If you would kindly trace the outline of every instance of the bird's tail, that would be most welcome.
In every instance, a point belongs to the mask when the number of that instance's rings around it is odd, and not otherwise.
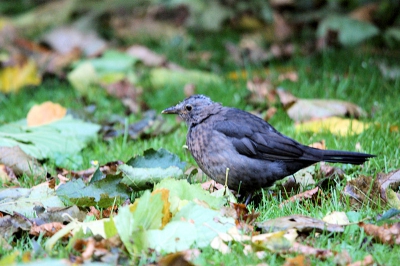
[[[327,162],[338,163],[360,164],[364,163],[366,161],[370,158],[375,157],[375,155],[368,154],[364,153],[354,152],[343,151],[331,150],[322,150],[322,160]]]

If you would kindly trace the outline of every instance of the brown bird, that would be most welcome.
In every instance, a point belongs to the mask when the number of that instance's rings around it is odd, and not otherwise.
[[[248,194],[265,187],[271,186],[274,182],[292,174],[314,163],[322,161],[338,163],[361,164],[370,158],[375,156],[370,154],[354,152],[318,149],[303,145],[296,141],[282,134],[269,124],[257,116],[236,108],[223,107],[220,103],[216,103],[204,95],[194,95],[174,106],[163,110],[162,114],[177,114],[188,124],[188,130],[186,144],[189,150],[201,169],[210,177],[219,183],[225,184],[227,167],[229,170],[227,182],[229,188]]]

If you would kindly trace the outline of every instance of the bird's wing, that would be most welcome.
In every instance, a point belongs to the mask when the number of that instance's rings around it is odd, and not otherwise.
[[[281,134],[265,121],[253,115],[237,109],[231,109],[224,114],[224,119],[219,121],[214,125],[214,129],[230,138],[235,149],[241,154],[252,158],[256,157],[268,160],[289,160],[298,159],[303,156],[304,152],[301,144]]]

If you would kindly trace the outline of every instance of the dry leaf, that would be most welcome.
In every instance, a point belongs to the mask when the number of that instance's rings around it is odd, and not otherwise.
[[[379,4],[377,3],[369,3],[358,7],[349,14],[349,17],[356,20],[368,22],[373,22],[373,18],[375,13],[378,9],[379,8]]]
[[[98,55],[102,52],[107,48],[107,43],[96,34],[94,31],[84,32],[74,27],[70,26],[64,26],[62,27],[56,28],[51,31],[44,36],[44,42],[60,54],[64,55],[70,53],[76,49],[83,51],[84,55],[90,57]]]
[[[392,189],[397,191],[397,190],[400,185],[400,170],[396,170],[387,174],[381,173],[379,173],[376,180],[377,180],[380,185],[380,194],[382,199],[386,200],[386,192],[388,188],[392,188]]]
[[[162,56],[152,51],[148,48],[144,46],[140,45],[134,45],[129,47],[126,51],[126,53],[142,61],[144,65],[152,67],[161,66],[165,64],[166,60],[165,56]]]
[[[41,78],[38,72],[37,65],[33,59],[29,59],[24,62],[20,64],[5,67],[0,70],[0,92],[6,93],[15,92],[19,91],[22,87],[29,85],[39,85],[41,82]]]
[[[326,215],[322,220],[330,224],[345,225],[351,224],[345,212],[341,212],[335,211]]]
[[[159,194],[161,194],[161,199],[163,203],[163,209],[162,211],[163,215],[161,229],[171,220],[172,214],[170,211],[169,192],[169,190],[168,189],[160,188],[162,189],[157,189],[152,192],[152,195]]]
[[[102,84],[102,85],[110,95],[114,96],[120,99],[124,106],[128,108],[131,113],[136,114],[140,111],[141,104],[139,100],[140,100],[143,90],[141,87],[134,86],[133,84],[126,79],[123,79],[116,82],[108,84]]]
[[[306,261],[305,263],[306,257],[303,255],[297,255],[296,257],[290,258],[286,258],[285,263],[284,262],[283,266],[299,266],[310,265],[310,261]]]
[[[367,255],[362,261],[358,261],[351,263],[347,264],[347,266],[367,266],[374,265],[374,260],[372,256],[373,255]]]
[[[179,252],[175,253],[169,254],[160,259],[157,264],[159,266],[194,266],[194,264],[189,261],[186,257],[184,252]]]
[[[0,183],[4,184],[3,185],[3,187],[6,183],[10,183],[9,182],[19,186],[20,185],[14,172],[12,168],[3,164],[0,164]],[[0,148],[0,153],[2,149],[3,148]],[[0,160],[1,162],[1,157]]]
[[[379,226],[371,224],[366,224],[362,222],[361,221],[358,225],[362,228],[363,228],[366,234],[374,237],[374,239],[382,243],[391,245],[395,244],[399,245],[400,243],[400,223],[396,223],[392,225],[384,224],[386,225]]]
[[[351,205],[356,206],[360,206],[364,204],[377,205],[380,199],[380,195],[376,192],[380,189],[378,182],[371,177],[367,176],[359,176],[359,177],[348,182],[345,187],[342,193],[349,197]]]
[[[64,227],[64,226],[62,223],[58,222],[51,222],[53,223],[48,223],[40,225],[33,224],[30,230],[29,234],[36,236],[43,235],[46,237],[50,237],[52,236]]]
[[[321,259],[325,259],[334,255],[332,251],[324,249],[321,249],[310,246],[304,245],[297,242],[294,242],[292,247],[289,250],[289,252],[293,252],[300,253],[306,255],[311,255],[316,256],[316,257]]]
[[[361,122],[356,120],[336,117],[331,117],[323,119],[316,120],[300,123],[295,126],[296,131],[301,132],[308,132],[321,133],[327,131],[333,134],[341,136],[345,136],[363,133],[362,132],[366,129],[370,127],[370,124]]]
[[[277,92],[279,96],[281,102],[290,118],[297,122],[307,121],[314,119],[320,119],[335,116],[348,116],[357,118],[366,116],[366,112],[360,107],[352,103],[344,101],[339,100],[319,99],[301,99],[297,98],[290,93],[282,89],[278,89]]]
[[[301,215],[289,215],[291,216],[281,217],[263,222],[255,224],[264,231],[268,232],[275,231],[279,231],[291,229],[295,228],[298,232],[309,232],[315,230],[318,232],[328,231],[329,232],[343,232],[344,230],[342,226],[333,224],[330,224],[318,219],[313,218]]]
[[[17,176],[21,175],[24,173],[28,175],[33,175],[36,177],[43,176],[46,174],[46,170],[41,166],[37,160],[33,158],[28,155],[18,146],[12,147],[0,147],[0,163],[10,167]]]
[[[66,108],[63,107],[59,104],[48,101],[38,105],[34,105],[30,110],[27,115],[27,125],[30,126],[38,126],[48,124],[55,121],[62,119],[66,114],[67,112]]]
[[[280,202],[279,208],[281,208],[285,205],[291,202],[300,201],[301,201],[305,199],[310,199],[315,200],[318,195],[318,192],[321,190],[317,187],[315,187],[315,188],[293,196],[286,200],[281,203]]]
[[[274,86],[271,81],[270,79],[263,79],[255,78],[252,80],[248,80],[246,85],[248,90],[251,92],[249,100],[250,103],[257,104],[264,104],[271,105],[275,103],[276,101],[276,92]]]
[[[325,140],[321,140],[321,141],[313,143],[307,146],[309,146],[315,148],[324,150],[326,149],[326,145]]]

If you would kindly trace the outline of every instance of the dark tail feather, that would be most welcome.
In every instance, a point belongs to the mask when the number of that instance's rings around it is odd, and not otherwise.
[[[339,163],[360,164],[364,163],[366,161],[370,158],[375,157],[375,155],[368,154],[355,152],[340,151],[332,150],[322,150],[322,160],[328,162]]]

